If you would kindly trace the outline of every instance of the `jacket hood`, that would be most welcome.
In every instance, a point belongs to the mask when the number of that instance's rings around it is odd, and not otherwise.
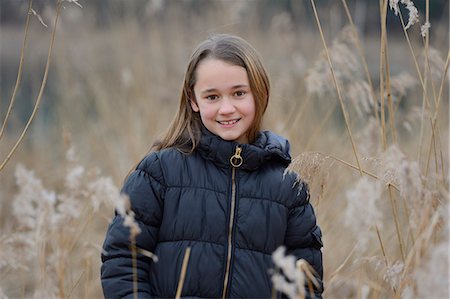
[[[243,159],[243,164],[238,168],[251,171],[257,169],[265,163],[269,162],[276,162],[285,167],[291,162],[290,147],[288,140],[270,131],[259,131],[256,141],[252,144],[240,144],[234,141],[227,141],[212,133],[203,127],[202,130],[202,136],[197,148],[198,152],[206,159],[211,161],[217,165],[223,167],[231,167],[230,158],[234,155],[237,145],[242,148],[241,156]]]

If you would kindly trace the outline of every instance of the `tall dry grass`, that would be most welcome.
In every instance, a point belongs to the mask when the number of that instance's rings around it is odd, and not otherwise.
[[[445,298],[449,296],[448,179],[448,19],[429,20],[429,0],[424,11],[418,10],[418,23],[413,24],[416,14],[411,1],[380,1],[377,27],[364,34],[355,27],[355,6],[343,0],[317,6],[315,19],[313,8],[319,1],[293,7],[294,12],[281,9],[267,12],[262,19],[259,11],[246,1],[216,1],[214,5],[204,3],[203,12],[188,11],[181,3],[151,1],[143,7],[144,19],[131,15],[116,19],[107,27],[98,27],[86,1],[81,9],[65,4],[58,22],[46,91],[27,133],[0,174],[0,298],[96,298],[102,296],[99,278],[101,245],[118,196],[118,187],[131,166],[147,152],[151,143],[168,125],[176,107],[184,70],[192,48],[212,32],[235,32],[250,41],[260,52],[269,71],[273,88],[265,126],[290,138],[295,159],[291,166],[311,185],[313,203],[324,235],[325,298]],[[28,117],[35,102],[26,100],[25,88],[33,95],[39,94],[51,32],[31,14],[22,65],[23,73],[16,92],[12,83],[8,93],[17,97],[0,140],[0,161],[6,158],[18,140],[25,124],[22,107],[28,105]],[[3,26],[1,60],[19,62],[24,29]],[[49,4],[44,11],[36,11],[49,26],[57,15],[56,6]],[[1,120],[6,118],[9,97],[2,100]],[[303,270],[287,259],[284,265],[303,274]],[[284,285],[292,297],[298,295],[298,287]],[[24,6],[24,23],[28,13]],[[291,277],[301,278],[296,271]]]

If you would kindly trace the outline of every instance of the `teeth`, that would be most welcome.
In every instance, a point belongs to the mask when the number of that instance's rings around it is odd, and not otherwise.
[[[221,124],[228,125],[236,123],[238,120],[233,120],[231,121],[220,121],[219,123]]]

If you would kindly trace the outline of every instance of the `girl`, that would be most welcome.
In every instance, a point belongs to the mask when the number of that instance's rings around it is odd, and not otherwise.
[[[123,218],[116,215],[107,232],[102,259],[101,277],[104,294],[106,298],[133,297],[133,271],[137,272],[138,296],[144,298],[166,298],[175,297],[186,247],[192,248],[181,296],[187,298],[269,298],[273,295],[269,269],[273,268],[271,253],[280,246],[285,246],[290,254],[306,260],[315,269],[319,283],[312,294],[306,289],[309,296],[321,298],[322,276],[321,231],[317,225],[307,186],[298,182],[295,174],[284,172],[291,160],[288,141],[268,131],[260,131],[261,122],[269,100],[269,81],[265,70],[255,50],[244,39],[229,35],[215,35],[200,44],[193,54],[188,66],[177,114],[165,135],[127,178],[122,191],[129,196],[132,209],[142,232],[136,237],[136,247],[157,254],[158,263],[139,253],[134,269],[130,250],[129,229],[123,225]]]

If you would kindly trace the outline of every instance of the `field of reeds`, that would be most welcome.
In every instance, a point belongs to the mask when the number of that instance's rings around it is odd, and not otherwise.
[[[5,1],[0,6],[8,9],[9,21],[2,20],[0,31],[1,92],[0,116],[0,298],[102,298],[99,275],[101,248],[107,226],[112,217],[122,181],[132,166],[147,153],[152,143],[167,126],[174,115],[187,62],[194,47],[212,33],[234,33],[246,39],[260,52],[273,85],[264,127],[290,139],[294,160],[291,166],[311,186],[311,199],[324,235],[324,298],[448,298],[450,294],[449,257],[449,6],[448,1],[378,1],[205,1],[197,0],[175,1],[36,1],[30,7],[28,1]]]

